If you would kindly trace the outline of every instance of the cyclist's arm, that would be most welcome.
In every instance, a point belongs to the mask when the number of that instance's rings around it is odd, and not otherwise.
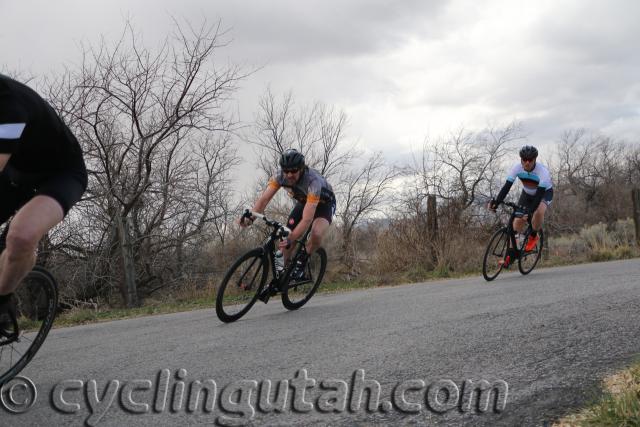
[[[544,196],[546,191],[546,187],[539,186],[534,196],[534,198],[532,204],[531,213],[535,212],[536,211]]]
[[[311,203],[308,200],[305,204],[302,215],[302,218],[298,224],[289,236],[289,240],[293,241],[303,236],[306,231],[311,225],[313,221],[318,203],[319,202]]]
[[[270,201],[280,188],[279,185],[274,185],[271,180],[268,186],[255,203],[252,210],[259,213],[263,213],[267,206]]]
[[[505,198],[509,192],[513,184],[512,180],[507,179],[507,180],[503,186],[495,199],[496,205],[501,203]]]
[[[320,201],[322,190],[322,185],[321,181],[316,179],[311,182],[308,187],[306,200],[302,214],[302,218],[299,223],[292,232],[289,238],[292,241],[298,239],[303,236],[306,231],[311,225],[313,221],[317,207]]]
[[[10,157],[10,154],[0,154],[0,172],[2,172],[7,164]]]
[[[547,189],[551,188],[552,184],[551,180],[551,176],[547,168],[541,165],[540,166],[540,181],[537,188],[534,198],[532,202],[532,208],[531,213],[535,212],[539,206],[543,199]]]

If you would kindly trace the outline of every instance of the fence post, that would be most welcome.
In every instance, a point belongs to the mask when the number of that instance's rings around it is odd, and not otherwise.
[[[438,259],[436,251],[438,247],[438,228],[437,205],[436,195],[429,194],[427,197],[427,225],[428,243],[431,247],[431,260],[432,265],[436,266]]]
[[[635,226],[636,242],[637,245],[640,246],[640,188],[636,188],[632,190],[633,212]]]

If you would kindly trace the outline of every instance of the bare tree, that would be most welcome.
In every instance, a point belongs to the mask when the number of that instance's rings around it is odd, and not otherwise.
[[[245,138],[257,148],[258,167],[264,174],[262,181],[276,173],[278,159],[283,151],[289,148],[294,148],[303,153],[309,166],[317,170],[329,180],[338,176],[346,164],[350,162],[355,152],[353,146],[348,146],[344,139],[344,132],[348,119],[343,111],[338,112],[317,102],[307,107],[295,108],[292,92],[286,93],[280,101],[268,88],[260,101],[259,108],[251,134]]]
[[[69,70],[62,78],[49,82],[49,98],[82,143],[90,175],[90,183],[81,212],[80,228],[93,227],[88,237],[75,236],[75,246],[84,257],[98,258],[92,261],[101,280],[119,283],[125,303],[130,306],[139,304],[139,291],[144,288],[148,291],[166,285],[166,272],[178,278],[182,271],[184,249],[208,227],[217,228],[219,238],[228,208],[228,173],[238,160],[228,134],[237,125],[225,108],[243,76],[237,67],[220,68],[212,65],[215,53],[226,44],[220,25],[196,27],[176,23],[173,35],[155,52],[145,48],[128,22],[118,42],[113,47],[103,40],[99,46],[86,48],[83,53],[83,62],[79,70]]]
[[[568,130],[563,133],[557,146],[558,169],[556,182],[554,186],[559,195],[555,209],[554,220],[563,229],[575,229],[585,224],[604,220],[609,223],[629,214],[628,196],[621,189],[633,184],[633,151],[624,144],[603,135],[590,134],[584,129]]]
[[[469,209],[476,201],[477,197],[481,190],[491,190],[481,186],[490,182],[489,178],[493,176],[491,167],[496,167],[511,147],[510,143],[522,138],[521,123],[512,122],[501,128],[490,127],[481,132],[476,133],[468,132],[461,128],[447,139],[433,145],[430,149],[433,153],[434,169],[437,173],[438,178],[433,179],[437,195],[442,199],[453,202],[459,210]]]
[[[378,152],[371,156],[360,169],[347,173],[343,179],[344,185],[340,195],[339,214],[340,222],[342,262],[347,270],[347,277],[358,276],[357,265],[357,251],[354,245],[354,234],[358,226],[365,220],[381,210],[386,203],[395,178],[399,177],[399,171],[386,165],[382,153]]]

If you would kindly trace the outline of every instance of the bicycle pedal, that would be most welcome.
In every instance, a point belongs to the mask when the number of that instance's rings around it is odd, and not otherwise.
[[[265,292],[267,291],[263,292],[258,295],[258,299],[266,304],[269,300],[271,296],[270,292]]]

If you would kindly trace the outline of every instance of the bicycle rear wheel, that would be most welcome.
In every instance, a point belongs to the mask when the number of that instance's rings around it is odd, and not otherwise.
[[[495,232],[492,236],[487,247],[484,255],[482,272],[486,281],[493,281],[499,274],[501,272],[509,244],[509,236],[507,227],[503,227]]]
[[[267,258],[264,254],[262,248],[257,248],[250,251],[238,258],[228,271],[218,288],[216,300],[216,312],[220,320],[227,323],[235,321],[242,317],[255,303],[261,290],[265,283],[267,278],[268,265]]]
[[[0,386],[14,378],[33,358],[43,343],[53,324],[56,312],[58,299],[57,284],[49,272],[42,268],[36,266],[25,278],[14,293],[13,300],[16,310],[16,318],[12,330],[0,330]]]
[[[311,297],[315,294],[323,278],[326,269],[327,261],[327,256],[326,251],[322,248],[318,248],[314,253],[310,255],[305,270],[305,279],[290,282],[285,292],[281,294],[283,305],[289,310],[295,310],[301,307],[308,302]]]
[[[525,275],[530,273],[534,269],[541,257],[543,247],[544,243],[544,235],[542,229],[537,232],[539,239],[537,243],[535,248],[531,251],[525,252],[524,249],[529,239],[530,235],[527,235],[523,242],[522,248],[520,248],[520,253],[521,255],[518,260],[518,267],[521,274]]]

